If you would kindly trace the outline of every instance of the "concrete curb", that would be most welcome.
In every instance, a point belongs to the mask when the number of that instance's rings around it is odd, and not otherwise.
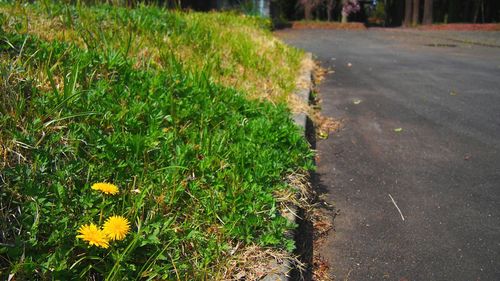
[[[307,104],[309,104],[311,92],[312,92],[312,79],[313,71],[312,67],[304,67],[299,75],[300,86],[295,90],[294,95],[298,97],[302,101]],[[307,114],[303,112],[299,112],[301,113],[294,114],[293,119],[296,124],[302,129],[305,137],[306,126],[307,118]],[[312,53],[306,53],[304,60],[312,60]]]
[[[313,86],[313,67],[302,67],[299,77],[300,84],[297,88],[294,93],[300,100],[307,104],[309,104]],[[294,269],[295,267],[293,262],[289,260],[285,260],[282,264],[278,264],[275,260],[269,262],[276,271],[268,273],[265,277],[260,280],[265,281],[286,281],[290,279],[290,274]],[[294,122],[302,131],[304,138],[306,138],[306,128],[308,116],[305,112],[300,112],[293,115],[292,118]],[[298,225],[298,218],[296,215],[299,211],[297,206],[289,206],[289,211],[283,215],[290,221]],[[290,238],[294,238],[295,231],[291,230],[285,235]],[[312,60],[312,53],[306,53],[304,59],[307,60]]]

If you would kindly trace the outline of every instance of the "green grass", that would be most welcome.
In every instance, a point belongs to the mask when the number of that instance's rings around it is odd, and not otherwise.
[[[245,92],[249,97],[280,102],[286,101],[289,94],[295,87],[295,78],[303,53],[298,50],[287,46],[273,37],[268,29],[270,22],[260,18],[230,13],[203,13],[167,11],[153,7],[141,6],[135,9],[121,8],[105,5],[91,7],[40,4],[27,6],[21,5],[10,6],[0,5],[0,12],[4,12],[4,25],[7,30],[36,35],[49,41],[56,40],[74,43],[85,49],[113,50],[134,59],[136,67],[149,68],[162,68],[166,62],[161,57],[172,52],[185,68],[196,71],[202,68],[216,82]]]
[[[13,273],[15,280],[37,279],[180,280],[222,279],[236,245],[257,245],[293,249],[293,242],[283,236],[284,231],[294,226],[281,216],[275,194],[293,191],[284,180],[286,175],[312,167],[310,149],[291,120],[284,99],[294,80],[294,69],[299,52],[288,48],[274,39],[267,42],[268,33],[261,28],[262,20],[231,14],[203,14],[171,12],[149,7],[132,10],[107,6],[86,7],[60,6],[5,6],[0,7],[0,94],[0,280]],[[90,246],[76,237],[78,227],[92,222],[102,226],[103,218],[119,214],[131,221],[132,231],[124,240],[115,242],[107,249]],[[95,182],[110,182],[119,186],[121,192],[117,196],[103,195],[89,187]],[[255,92],[264,76],[273,85],[264,96]],[[268,43],[276,53],[259,55],[261,46]],[[273,78],[280,70],[289,73],[282,77]],[[273,65],[272,60],[280,56],[282,60]],[[250,31],[229,33],[233,29]],[[56,25],[58,32],[48,32]]]

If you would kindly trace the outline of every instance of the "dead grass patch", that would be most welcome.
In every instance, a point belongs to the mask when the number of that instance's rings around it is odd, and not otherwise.
[[[426,25],[418,26],[417,29],[424,30],[437,30],[458,31],[500,31],[500,24],[496,23],[484,24],[460,23],[453,23],[451,24],[438,24]]]
[[[275,249],[265,248],[255,245],[249,245],[237,250],[238,246],[237,244],[236,249],[237,249],[232,258],[229,260],[228,265],[221,273],[220,280],[236,281],[239,280],[259,280],[266,276],[266,275],[279,274],[284,265],[288,264],[292,264],[296,267],[303,268],[303,264],[290,254],[283,251],[279,251]]]

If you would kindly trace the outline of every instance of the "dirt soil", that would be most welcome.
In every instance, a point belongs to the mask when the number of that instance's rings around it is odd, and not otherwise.
[[[461,31],[500,31],[500,24],[493,23],[491,24],[479,24],[459,23],[455,23],[451,24],[439,24],[427,25],[419,26],[418,29],[425,30],[440,30]]]

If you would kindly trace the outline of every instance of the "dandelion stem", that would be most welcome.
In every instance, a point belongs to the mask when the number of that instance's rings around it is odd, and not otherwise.
[[[105,195],[103,195],[103,200],[101,206],[99,221],[99,225],[103,224],[102,223],[103,217],[104,208],[105,204]]]

